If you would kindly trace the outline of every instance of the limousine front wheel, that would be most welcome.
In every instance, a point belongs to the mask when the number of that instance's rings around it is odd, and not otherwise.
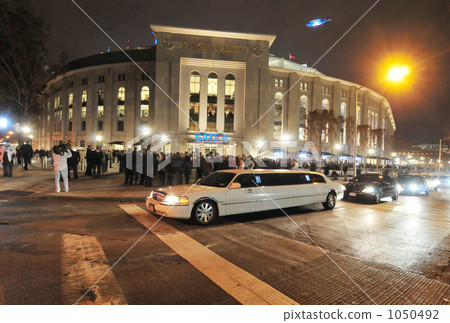
[[[200,225],[206,225],[210,224],[214,221],[218,214],[218,210],[216,204],[213,202],[209,200],[204,200],[206,201],[201,201],[196,204],[193,209],[192,214],[192,220],[196,223]]]
[[[323,205],[325,209],[330,210],[334,208],[336,204],[336,195],[332,193],[330,193],[327,195],[326,202],[323,203]]]

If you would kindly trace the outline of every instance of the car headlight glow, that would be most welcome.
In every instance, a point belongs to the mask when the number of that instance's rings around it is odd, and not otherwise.
[[[413,191],[417,191],[418,189],[418,188],[417,184],[412,184],[408,187]]]
[[[397,184],[396,187],[397,191],[400,192],[402,191],[402,186],[399,184]]]
[[[164,203],[171,204],[175,204],[179,202],[179,197],[171,195],[167,195],[165,199],[164,198]]]
[[[372,187],[367,187],[363,189],[362,192],[365,193],[374,193],[374,188]]]
[[[168,204],[172,205],[177,204],[188,204],[189,202],[189,201],[188,197],[184,196],[178,197],[179,196],[169,195],[164,199],[164,204]]]

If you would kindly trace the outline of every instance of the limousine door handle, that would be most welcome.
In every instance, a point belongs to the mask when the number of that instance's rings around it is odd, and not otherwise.
[[[251,189],[247,189],[247,193],[253,193],[253,190]]]

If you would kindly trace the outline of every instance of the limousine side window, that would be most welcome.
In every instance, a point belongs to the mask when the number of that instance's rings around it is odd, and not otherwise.
[[[326,183],[326,182],[323,176],[322,176],[318,174],[309,174],[309,178],[310,177],[312,182],[317,183]]]
[[[295,185],[311,183],[311,181],[304,175],[306,174],[295,174],[297,173],[291,174],[270,173],[268,174],[261,174],[261,186],[274,186],[291,185]]]
[[[239,174],[234,181],[241,184],[241,188],[245,188],[254,187],[258,186],[255,183],[261,182],[259,175],[247,174]],[[258,178],[258,179],[256,178],[257,176]]]

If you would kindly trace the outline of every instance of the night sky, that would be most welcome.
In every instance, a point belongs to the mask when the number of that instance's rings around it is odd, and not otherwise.
[[[382,81],[369,86],[387,98],[391,104],[397,127],[397,135],[406,142],[413,143],[437,142],[442,138],[450,136],[449,78],[450,72],[450,2],[445,0],[381,0],[315,67],[324,74],[357,83],[362,85],[380,78],[386,61],[397,61],[409,64],[412,73],[404,85],[395,86]],[[154,39],[148,25],[156,24],[205,29],[241,32],[274,34],[278,36],[271,48],[271,54],[288,59],[289,51],[296,57],[295,62],[306,63],[310,66],[324,54],[376,0],[225,0],[221,1],[209,0],[180,1],[176,0],[75,0],[123,49],[130,38],[130,47],[153,44]],[[112,42],[69,0],[50,1],[46,0],[33,0],[37,10],[51,25],[49,44],[49,60],[55,63],[60,52],[67,51],[70,60],[98,53],[107,49],[117,50]],[[331,22],[315,29],[304,26],[309,20],[322,17],[332,18]]]

